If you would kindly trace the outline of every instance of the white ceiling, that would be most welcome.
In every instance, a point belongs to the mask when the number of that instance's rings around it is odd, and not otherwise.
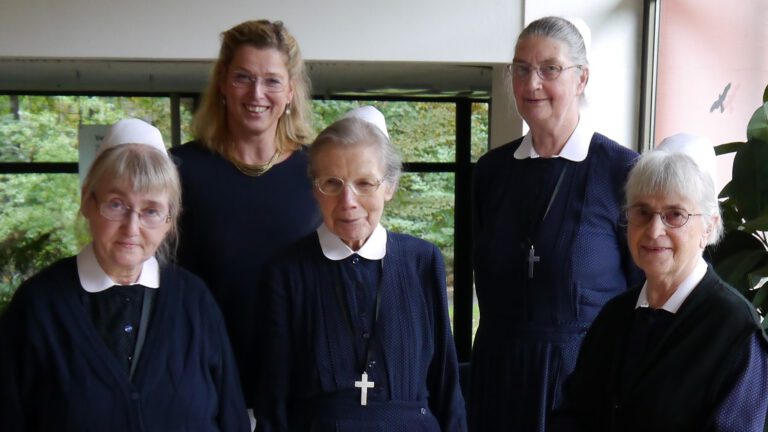
[[[212,63],[201,61],[77,60],[38,59],[6,59],[0,59],[0,91],[61,92],[164,92],[199,93],[207,82]],[[491,89],[492,75],[490,66],[437,64],[432,63],[350,62],[307,62],[315,96],[321,97],[365,95],[370,96],[462,96],[487,99]]]

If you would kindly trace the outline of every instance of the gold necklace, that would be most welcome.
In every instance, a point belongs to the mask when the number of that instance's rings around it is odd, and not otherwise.
[[[267,172],[275,163],[279,159],[281,152],[279,148],[276,148],[275,152],[269,160],[264,164],[248,164],[241,162],[234,156],[231,159],[232,162],[236,167],[239,171],[248,176],[257,177],[255,176],[260,176]]]

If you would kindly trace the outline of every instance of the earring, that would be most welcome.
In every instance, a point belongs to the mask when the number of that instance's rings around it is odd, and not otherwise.
[[[285,114],[290,115],[291,115],[290,103],[289,103],[286,105]]]
[[[223,95],[221,98],[221,104],[222,106],[226,106],[226,99]]]

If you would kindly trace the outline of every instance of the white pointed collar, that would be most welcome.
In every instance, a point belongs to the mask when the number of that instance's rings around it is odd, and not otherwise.
[[[678,287],[661,308],[673,314],[677,312],[682,304],[687,298],[693,290],[701,281],[704,277],[708,267],[704,259],[700,257],[694,269],[691,273]],[[647,281],[641,289],[635,308],[646,307],[650,307],[647,297]]]
[[[76,259],[79,279],[81,284],[85,291],[92,293],[96,293],[104,291],[115,285],[119,285],[107,275],[98,263],[93,248],[93,244],[90,243],[81,250]],[[159,265],[155,257],[152,257],[143,263],[142,271],[137,281],[132,285],[139,284],[151,288],[159,288]]]
[[[559,154],[553,157],[561,157],[576,162],[582,162],[587,156],[590,144],[595,131],[587,119],[585,115],[582,115],[576,128],[567,141]],[[514,154],[515,159],[538,158],[541,157],[536,151],[533,145],[531,132],[529,131],[524,137],[521,144]]]
[[[359,250],[354,251],[337,236],[328,229],[324,223],[317,228],[317,232],[322,251],[326,258],[336,261],[342,260],[354,254],[358,255],[369,260],[379,260],[385,257],[386,251],[387,235],[386,231],[381,224],[378,224],[368,239]]]

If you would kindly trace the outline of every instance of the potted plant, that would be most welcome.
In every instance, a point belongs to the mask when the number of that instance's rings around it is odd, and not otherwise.
[[[725,280],[740,291],[754,304],[761,316],[768,314],[768,85],[763,94],[763,104],[754,112],[747,126],[747,141],[727,143],[715,147],[716,155],[735,153],[732,172],[732,180],[721,190],[720,195],[725,234],[722,242],[710,251],[715,270]],[[763,320],[764,328],[768,328],[768,320]]]

